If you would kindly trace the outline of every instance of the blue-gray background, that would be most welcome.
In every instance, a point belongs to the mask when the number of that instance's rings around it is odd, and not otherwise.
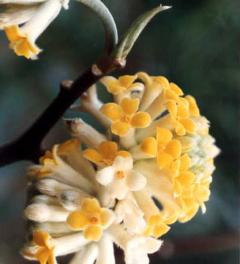
[[[154,75],[164,75],[181,86],[185,92],[197,97],[202,113],[211,120],[211,133],[216,137],[218,146],[223,150],[216,163],[217,167],[212,186],[212,195],[207,207],[207,212],[203,217],[200,212],[190,223],[174,225],[171,232],[165,236],[166,244],[162,251],[153,257],[153,263],[169,263],[239,264],[239,250],[237,246],[236,235],[239,230],[239,171],[238,158],[239,136],[239,124],[237,120],[240,82],[240,2],[236,0],[208,0],[196,1],[176,0],[174,1],[162,1],[162,3],[174,5],[173,9],[159,15],[143,33],[130,56],[124,72],[133,73],[142,70]],[[0,34],[0,142],[4,143],[18,135],[32,122],[57,94],[60,80],[74,78],[100,55],[103,44],[103,31],[97,18],[80,4],[72,1],[68,12],[63,10],[61,14],[41,37],[38,42],[44,50],[38,61],[29,61],[15,56],[8,48],[8,44],[3,33]],[[25,200],[25,190],[26,182],[24,174],[27,162],[21,162],[0,169],[0,264],[25,263],[17,253],[23,242],[24,236],[24,224],[22,216]],[[120,33],[124,32],[129,25],[139,14],[160,2],[156,0],[105,0],[116,20]],[[51,145],[67,138],[67,132],[60,121],[47,138],[46,144]]]

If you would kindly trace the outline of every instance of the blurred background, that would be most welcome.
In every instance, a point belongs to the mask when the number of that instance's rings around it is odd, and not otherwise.
[[[240,225],[239,202],[239,136],[240,58],[240,0],[198,0],[193,1],[179,0],[171,1],[145,0],[103,0],[112,12],[116,20],[120,34],[124,32],[130,24],[139,14],[160,3],[173,5],[173,8],[156,17],[142,34],[128,60],[127,67],[117,74],[127,73],[131,74],[141,70],[153,75],[165,75],[168,79],[177,83],[185,92],[193,95],[197,98],[202,114],[207,116],[211,123],[211,132],[222,151],[221,155],[217,158],[211,198],[207,205],[207,212],[204,216],[200,213],[188,224],[175,224],[165,238],[165,244],[161,251],[151,257],[152,263],[167,264],[183,263],[206,264],[239,264],[239,229]],[[58,92],[60,80],[73,79],[78,75],[100,55],[103,47],[103,30],[97,18],[87,9],[77,2],[71,1],[69,11],[63,11],[38,41],[39,46],[44,49],[39,61],[30,61],[15,56],[9,48],[4,34],[0,31],[0,142],[4,143],[14,138],[27,128],[50,102]],[[24,240],[24,223],[22,215],[26,197],[26,180],[24,176],[28,162],[20,162],[0,169],[0,264],[28,263],[17,254]],[[45,141],[48,146],[61,142],[69,137],[63,124],[60,120]],[[65,115],[72,116],[72,112]]]

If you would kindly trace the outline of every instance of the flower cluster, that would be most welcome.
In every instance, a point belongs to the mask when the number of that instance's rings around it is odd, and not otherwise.
[[[187,222],[195,216],[200,208],[204,214],[206,210],[205,204],[209,199],[212,174],[215,168],[213,160],[219,152],[213,137],[209,135],[209,121],[201,115],[195,100],[192,96],[185,96],[182,90],[175,84],[170,82],[163,76],[150,76],[142,71],[134,75],[117,78],[105,77],[100,81],[113,96],[114,102],[104,104],[99,99],[94,85],[82,96],[79,108],[89,113],[102,125],[105,133],[100,132],[81,119],[65,120],[73,138],[65,143],[55,146],[40,159],[40,164],[32,166],[28,172],[30,194],[34,193],[25,210],[25,217],[30,220],[29,231],[29,240],[22,250],[22,254],[25,258],[38,261],[42,264],[56,264],[56,257],[76,252],[70,263],[75,264],[83,263],[114,264],[114,243],[124,251],[126,264],[149,264],[148,255],[157,251],[163,242],[160,238],[170,230],[172,224],[176,222]]]

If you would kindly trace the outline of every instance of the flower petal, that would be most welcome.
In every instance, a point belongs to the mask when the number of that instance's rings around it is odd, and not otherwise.
[[[165,149],[165,152],[172,156],[172,157],[176,159],[177,158],[180,156],[182,149],[181,144],[179,140],[174,139],[170,141],[167,145]]]
[[[117,153],[118,147],[117,143],[112,141],[106,141],[102,142],[99,146],[99,152],[102,156],[105,159],[113,161]]]
[[[132,85],[133,82],[137,79],[137,75],[125,75],[120,77],[119,76],[119,80],[118,78],[120,84],[125,87],[128,88]]]
[[[132,191],[137,191],[143,189],[145,187],[146,183],[147,182],[145,177],[140,173],[136,171],[132,170],[131,170],[128,175],[127,178],[127,182],[128,188]]]
[[[101,79],[101,83],[103,83],[106,87],[108,92],[113,94],[116,95],[122,92],[126,89],[123,84],[122,86],[121,84],[115,77],[109,76],[107,76]]]
[[[147,137],[149,138],[145,138],[141,144],[140,147],[143,152],[151,156],[155,157],[157,153],[157,142],[155,138],[153,137]]]
[[[172,82],[170,84],[170,88],[176,95],[181,96],[184,94],[181,88],[176,84]]]
[[[145,128],[149,126],[151,122],[151,116],[146,112],[138,112],[132,117],[131,121],[131,125],[136,128]]]
[[[187,99],[189,103],[189,107],[190,113],[192,116],[198,117],[200,115],[200,111],[197,105],[195,98],[193,96],[189,96],[189,95],[184,98]]]
[[[170,229],[170,227],[169,226],[162,222],[163,223],[159,223],[154,227],[153,232],[153,236],[157,238],[158,238],[162,236],[167,233]]]
[[[40,231],[40,230],[38,231],[34,231],[33,234],[33,241],[39,246],[45,247],[48,246],[48,240],[51,238],[49,234],[47,233],[49,232]]]
[[[87,149],[83,151],[83,154],[84,158],[85,158],[90,161],[96,164],[98,164],[102,163],[103,159],[102,155],[99,152],[94,149]]]
[[[123,112],[121,107],[118,104],[114,103],[106,103],[108,104],[104,104],[100,109],[100,111],[110,119],[110,120],[115,121],[119,120],[122,116]]]
[[[101,213],[100,214],[101,223],[105,228],[107,227],[113,222],[114,218],[114,213],[110,210],[106,209],[102,209]]]
[[[114,161],[113,166],[116,172],[117,171],[128,171],[132,169],[133,167],[133,160],[131,156],[124,158],[126,157],[118,156]]]
[[[111,129],[112,133],[121,137],[126,135],[128,132],[130,128],[130,124],[125,122],[119,121],[115,122],[114,122],[111,127]]]
[[[187,132],[192,134],[193,133],[195,132],[196,128],[196,126],[194,122],[190,119],[181,119],[180,121],[182,125],[183,125]]]
[[[177,114],[178,118],[188,118],[189,116],[189,105],[188,101],[184,98],[180,98],[178,102],[177,110]]]
[[[82,210],[83,211],[87,213],[94,213],[99,212],[101,208],[100,207],[98,200],[94,198],[85,198],[83,201],[81,208]]]
[[[84,237],[89,240],[96,241],[97,241],[101,238],[102,234],[102,228],[99,226],[98,226],[94,225],[96,226],[90,226],[84,230]]]
[[[182,156],[181,155],[180,162],[180,170],[183,171],[187,170],[191,165],[191,161],[190,157],[186,154]]]
[[[70,213],[67,219],[67,222],[71,229],[76,230],[82,230],[87,226],[89,221],[88,220],[86,216],[82,212],[78,211],[73,211],[75,212]]]
[[[164,152],[159,152],[157,156],[157,162],[160,169],[166,168],[170,166],[173,161],[173,157],[170,155]]]
[[[103,185],[107,185],[112,182],[115,174],[115,168],[114,170],[113,166],[110,166],[106,167],[98,171],[97,171],[96,175],[96,179],[99,183]]]
[[[171,141],[171,140],[173,136],[170,130],[168,129],[163,128],[159,127],[157,127],[157,131],[156,132],[157,136],[157,140],[158,146],[160,145],[164,145],[164,146]]]
[[[139,99],[135,98],[135,99],[128,98],[124,98],[121,102],[120,104],[125,114],[130,115],[131,115],[137,112],[139,105],[140,102]]]

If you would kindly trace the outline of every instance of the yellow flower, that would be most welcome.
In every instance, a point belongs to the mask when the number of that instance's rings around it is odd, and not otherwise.
[[[106,87],[108,92],[113,94],[116,95],[117,95],[126,91],[129,89],[133,88],[135,86],[134,82],[137,78],[137,75],[125,75],[118,78],[118,79],[116,78],[111,76],[107,76],[101,79],[101,81]]]
[[[32,58],[38,54],[41,50],[37,47],[35,43],[30,41],[28,38],[27,34],[25,34],[22,32],[21,31],[17,25],[13,25],[13,26],[6,27],[5,30],[6,35],[10,43],[10,48],[12,48],[16,54],[16,55],[21,56],[23,56],[29,59],[30,58]]]
[[[117,135],[121,137],[126,135],[130,129],[131,128],[144,128],[148,127],[151,122],[151,118],[149,114],[145,112],[137,112],[137,111],[139,107],[139,99],[134,99],[124,98],[120,103],[119,105],[115,103],[108,103],[102,106],[101,111],[101,112],[109,118],[112,122],[111,129],[112,133]]]
[[[53,245],[51,236],[46,232],[40,230],[38,231],[34,231],[33,234],[33,242],[36,244],[37,248],[36,253],[34,253],[34,254],[27,251],[23,252],[23,254],[24,256],[33,258],[39,261],[40,263],[41,264],[57,264],[54,252],[54,247]]]
[[[185,154],[180,158],[179,163],[179,173],[176,177],[172,179],[174,187],[174,195],[177,197],[183,195],[187,193],[187,194],[189,198],[192,194],[193,190],[193,186],[195,178],[195,175],[189,169],[191,165],[191,160],[187,154]]]
[[[14,18],[9,15],[6,10],[6,18],[7,23],[1,23],[1,28],[3,28],[10,43],[10,48],[19,56],[23,56],[28,59],[36,59],[40,51],[41,51],[35,43],[36,40],[49,25],[56,17],[59,13],[64,3],[58,0],[49,0],[45,1],[32,9],[31,16],[29,13],[29,8],[27,4],[25,8],[21,5],[19,5],[19,11],[15,11],[16,13]],[[9,5],[9,9],[12,7]]]
[[[113,218],[113,214],[110,210],[103,208],[100,207],[98,200],[89,198],[87,198],[83,200],[82,205],[80,210],[72,212],[67,218],[67,222],[70,228],[74,230],[82,230],[85,238],[90,240],[97,241],[101,238],[103,230],[104,229],[108,227],[112,222]]]
[[[110,141],[104,141],[99,145],[97,150],[93,149],[90,149],[90,148],[83,151],[83,156],[90,161],[98,165],[108,165],[106,166],[112,165],[114,161],[117,156],[128,157],[130,156],[129,152],[125,151],[118,150],[118,146],[116,142]]]
[[[145,235],[150,236],[154,236],[152,237],[158,238],[167,233],[170,229],[170,227],[164,222],[161,214],[160,213],[156,215],[152,215],[148,220],[147,223],[147,227],[145,231]]]
[[[195,133],[196,129],[196,125],[192,119],[191,117],[199,117],[200,113],[198,106],[194,97],[188,95],[188,96],[184,97],[180,97],[176,100],[169,100],[167,103],[167,108],[173,121],[176,133],[181,136],[186,134],[187,133],[191,133],[191,134]]]
[[[180,141],[176,139],[173,139],[173,135],[171,131],[170,130],[165,128],[157,127],[156,132],[156,139],[153,137],[149,137],[144,139],[140,146],[143,152],[154,157],[155,155],[157,158],[157,162],[160,169],[163,169],[171,167],[171,166],[175,160],[176,160],[180,157],[182,148],[181,145]]]

